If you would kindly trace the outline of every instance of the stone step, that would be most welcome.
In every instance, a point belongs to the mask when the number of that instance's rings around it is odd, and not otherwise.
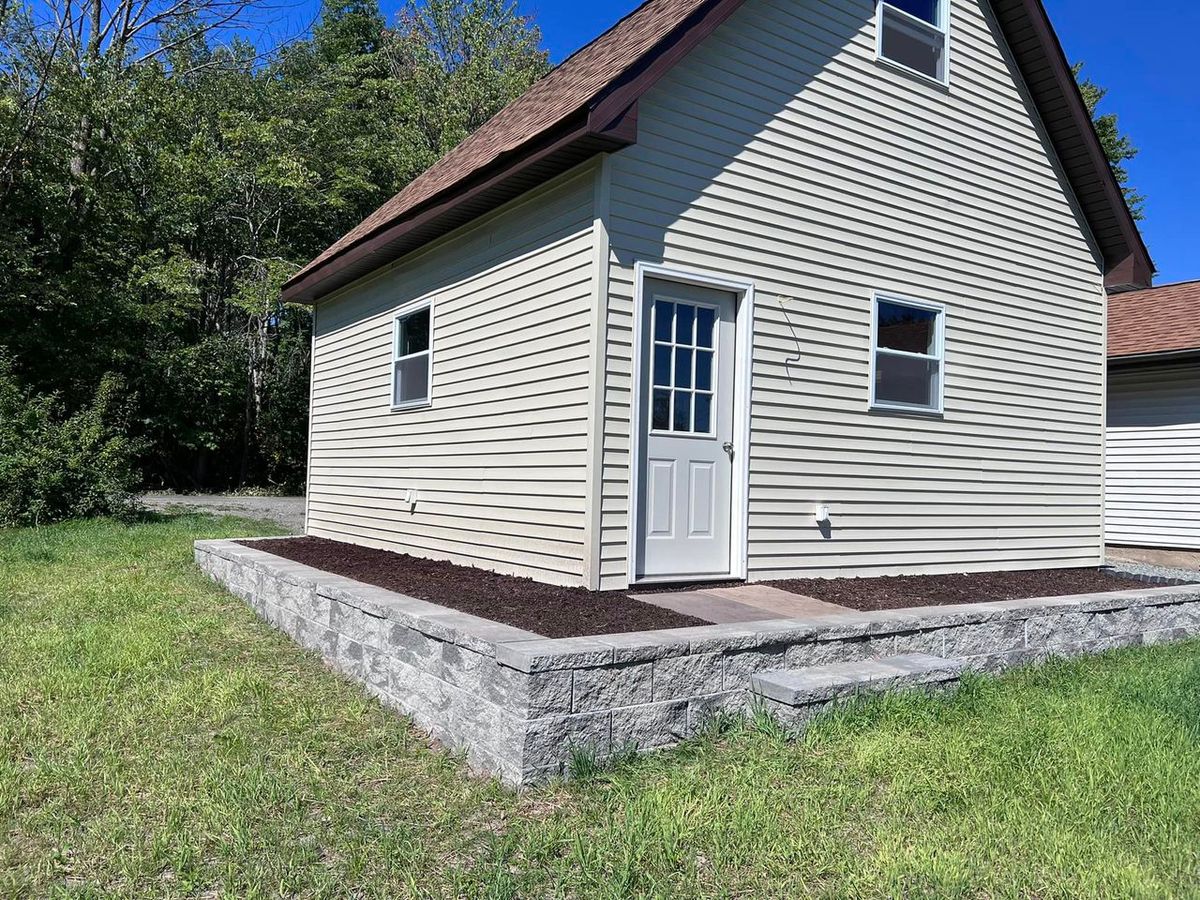
[[[959,681],[964,665],[962,661],[945,659],[931,655],[915,653],[862,661],[831,664],[800,669],[767,671],[751,675],[751,693],[767,700],[772,707],[808,708],[851,695],[901,690],[917,687],[947,687]]]

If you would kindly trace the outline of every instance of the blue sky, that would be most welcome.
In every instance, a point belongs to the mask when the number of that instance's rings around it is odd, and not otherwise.
[[[1157,284],[1200,278],[1200,67],[1194,45],[1200,30],[1200,5],[1179,0],[1158,0],[1136,4],[1114,0],[1044,0],[1070,60],[1085,62],[1085,73],[1110,91],[1101,110],[1118,114],[1122,126],[1142,152],[1129,165],[1132,183],[1147,197],[1142,230],[1158,268]],[[521,0],[521,7],[541,25],[544,42],[555,63],[609,26],[612,22],[638,5],[638,0],[607,0],[598,4],[572,0]]]

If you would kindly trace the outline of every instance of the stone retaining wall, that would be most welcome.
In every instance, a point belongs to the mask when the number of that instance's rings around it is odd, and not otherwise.
[[[230,541],[198,541],[195,560],[205,572],[250,604],[263,618],[309,648],[450,747],[465,750],[470,766],[514,784],[532,783],[561,773],[574,748],[585,748],[601,757],[633,746],[645,750],[671,746],[691,734],[716,710],[745,711],[752,673],[915,653],[963,660],[968,668],[993,671],[1046,659],[1200,635],[1200,584],[1130,590],[1102,594],[841,615],[803,620],[781,620],[554,640],[324,572]]]

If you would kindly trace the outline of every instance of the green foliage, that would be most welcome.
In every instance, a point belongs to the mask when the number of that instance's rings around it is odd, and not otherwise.
[[[128,517],[134,510],[132,491],[139,477],[133,462],[139,450],[138,442],[128,437],[130,404],[119,376],[104,376],[90,404],[67,416],[57,395],[32,394],[17,385],[9,359],[0,353],[0,526],[39,525],[76,517],[109,516]]]
[[[404,81],[408,88],[400,98],[399,109],[404,127],[401,138],[414,166],[424,169],[480,125],[511,98],[518,95],[548,70],[547,55],[538,49],[540,31],[518,15],[515,3],[505,0],[409,0],[401,11],[398,26],[384,49],[393,78]]]
[[[1124,164],[1136,157],[1139,151],[1128,136],[1121,132],[1117,115],[1113,113],[1098,114],[1098,107],[1107,94],[1107,89],[1099,86],[1089,78],[1082,77],[1083,62],[1072,67],[1104,150],[1134,218],[1140,220],[1144,218],[1144,205],[1145,197],[1129,184],[1129,172]]]
[[[405,7],[395,28],[388,28],[376,0],[326,0],[311,36],[278,50],[255,48],[241,40],[217,47],[200,25],[222,0],[194,0],[178,6],[166,0],[78,0],[111,9],[172,11],[167,24],[123,45],[109,29],[93,52],[70,41],[55,44],[52,24],[31,5],[7,5],[8,25],[0,24],[0,344],[10,347],[19,384],[33,393],[56,396],[66,413],[87,407],[107,372],[123,376],[138,400],[130,421],[133,434],[146,440],[142,463],[149,484],[189,489],[266,485],[296,489],[305,479],[310,311],[278,302],[281,283],[547,70],[537,30],[498,0],[435,0]]]

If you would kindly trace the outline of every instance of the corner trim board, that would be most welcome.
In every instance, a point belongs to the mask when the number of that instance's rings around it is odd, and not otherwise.
[[[585,517],[583,575],[585,586],[594,591],[600,589],[601,565],[602,502],[605,407],[607,383],[607,322],[609,298],[610,242],[608,227],[611,179],[611,157],[603,153],[594,174],[593,213],[592,304],[589,339],[591,343],[588,406],[588,430],[585,483]]]

